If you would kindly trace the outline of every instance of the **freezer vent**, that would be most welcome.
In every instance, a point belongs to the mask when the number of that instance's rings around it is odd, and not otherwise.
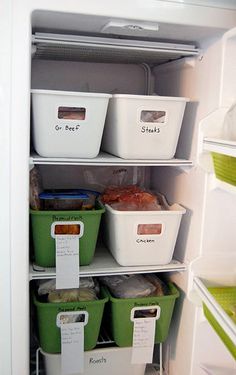
[[[156,65],[183,57],[197,55],[199,52],[195,46],[190,45],[167,43],[160,43],[131,40],[92,37],[78,36],[65,36],[54,34],[36,34],[33,36],[34,54],[34,59],[42,59],[74,61],[127,63],[146,63]]]

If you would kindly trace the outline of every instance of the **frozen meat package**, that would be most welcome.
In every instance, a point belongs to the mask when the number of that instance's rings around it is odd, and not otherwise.
[[[105,276],[100,278],[100,282],[106,286],[109,290],[112,295],[117,298],[139,298],[151,296],[160,296],[168,294],[168,289],[165,283],[161,280],[154,274],[148,275],[125,275],[109,276]]]
[[[73,302],[86,301],[90,301],[97,300],[100,290],[99,285],[97,281],[91,277],[85,278],[80,278],[80,287],[72,289],[56,289],[56,279],[39,281],[38,286],[38,295],[46,299],[47,302],[56,303]]]

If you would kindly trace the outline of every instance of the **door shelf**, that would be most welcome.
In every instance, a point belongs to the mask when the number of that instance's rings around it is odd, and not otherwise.
[[[203,147],[204,151],[206,151],[213,152],[230,156],[235,157],[236,157],[236,143],[235,141],[231,141],[215,138],[211,138],[205,137],[203,143]]]
[[[208,290],[204,283],[200,278],[196,277],[194,277],[193,284],[194,288],[201,300],[206,306],[214,318],[217,323],[224,331],[236,347],[236,325],[233,321],[229,316],[219,304]]]
[[[175,159],[175,158],[168,160],[159,160],[151,159],[147,160],[137,159],[123,159],[107,153],[102,152],[95,158],[90,159],[72,158],[60,158],[52,157],[48,158],[42,157],[35,153],[32,154],[30,158],[30,165],[37,165],[35,164],[44,165],[84,165],[107,166],[111,165],[126,166],[193,166],[193,162],[189,160],[183,159]]]
[[[204,138],[203,145],[203,150],[208,152],[210,158],[210,152],[215,153],[211,161],[211,165],[208,172],[212,172],[212,176],[209,180],[210,182],[209,188],[213,190],[217,188],[234,194],[236,193],[235,178],[236,154],[236,142],[234,141],[225,140],[218,138]]]
[[[171,272],[178,271],[178,272],[186,270],[186,265],[178,261],[173,259],[170,263],[166,265],[134,266],[120,266],[115,260],[107,249],[100,245],[96,250],[95,255],[93,262],[89,265],[80,267],[80,277],[110,275],[133,274],[147,273],[158,272]],[[45,268],[39,267],[33,264],[30,264],[29,275],[30,280],[56,278],[56,268]]]

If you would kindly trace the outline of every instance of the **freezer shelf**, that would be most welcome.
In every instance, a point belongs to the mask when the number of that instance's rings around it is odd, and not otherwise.
[[[193,284],[194,284],[194,288],[198,294],[203,303],[204,303],[212,315],[214,319],[221,328],[226,334],[235,346],[236,348],[236,325],[233,321],[229,316],[219,304],[213,296],[208,290],[201,279],[197,277],[194,277]]]
[[[133,267],[129,266],[120,266],[115,260],[107,249],[103,246],[99,246],[96,250],[95,255],[93,262],[89,265],[80,267],[80,277],[96,276],[109,275],[132,274],[148,273],[157,272],[169,272],[178,271],[178,272],[186,270],[186,265],[178,261],[173,259],[169,264],[157,266],[158,265],[148,266],[137,266]],[[44,268],[31,264],[29,271],[29,276],[30,280],[37,279],[41,279],[56,278],[56,268]]]
[[[102,152],[95,158],[88,159],[82,158],[54,158],[56,157],[50,158],[46,158],[42,157],[35,153],[31,154],[30,161],[30,165],[36,165],[34,164],[45,165],[87,165],[94,166],[92,165],[101,166],[117,165],[120,166],[189,166],[193,166],[193,162],[189,160],[183,159],[175,159],[175,158],[168,160],[159,160],[151,159],[147,160],[139,159],[123,159],[107,153]]]

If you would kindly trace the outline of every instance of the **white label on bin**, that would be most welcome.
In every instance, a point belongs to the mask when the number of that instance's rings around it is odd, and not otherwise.
[[[80,323],[70,323],[61,325],[61,375],[69,375],[79,373],[83,373],[84,369],[84,323],[78,322]]]
[[[56,289],[63,289],[78,288],[79,286],[79,235],[56,235],[55,243],[56,245]]]
[[[153,357],[154,342],[155,338],[156,321],[160,316],[160,306],[153,306],[151,307],[141,307],[133,309],[134,310],[131,314],[131,319],[134,323],[133,334],[133,343],[131,363],[134,364],[152,363]]]

